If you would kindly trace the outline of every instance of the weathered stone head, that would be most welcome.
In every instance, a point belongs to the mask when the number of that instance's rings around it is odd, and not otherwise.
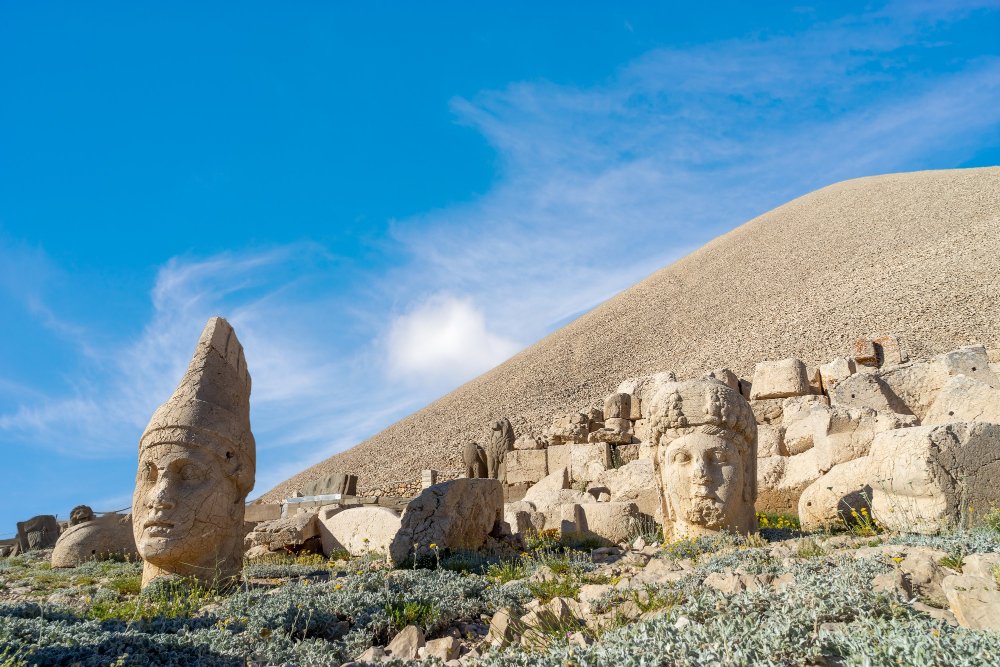
[[[745,534],[756,531],[756,423],[750,406],[738,392],[715,380],[704,379],[691,381],[666,383],[644,402],[644,412],[648,410],[656,471],[664,520],[664,535],[669,539],[691,537],[725,530]]]
[[[242,564],[244,504],[255,478],[255,442],[250,428],[249,405],[251,382],[241,345],[228,321],[217,317],[207,322],[185,375],[170,399],[156,410],[140,440],[138,469],[133,500],[133,529],[137,548],[144,561],[143,586],[157,577],[172,574],[195,578],[210,584],[223,583],[238,575]]]

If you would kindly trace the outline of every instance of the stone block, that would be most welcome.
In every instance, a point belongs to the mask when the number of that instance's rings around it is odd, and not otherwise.
[[[782,360],[761,362],[756,365],[752,386],[751,399],[755,400],[807,395],[811,393],[806,365],[799,359],[790,358]]]
[[[506,481],[508,485],[523,483],[536,483],[548,474],[547,455],[546,450],[520,450],[516,449],[505,454]]]
[[[45,549],[54,547],[60,533],[60,525],[54,515],[39,515],[22,522],[17,522],[16,526],[19,551],[21,553],[38,549]]]
[[[615,393],[610,395],[605,399],[603,416],[605,420],[616,418],[631,419],[631,395],[626,393]]]
[[[938,393],[921,423],[925,425],[932,424],[942,424],[952,422],[964,422],[979,421],[1000,423],[1000,388],[995,388],[984,382],[962,375],[958,375],[950,378]]]
[[[388,554],[390,545],[401,527],[400,515],[390,509],[376,506],[365,506],[346,508],[335,506],[327,506],[319,511],[317,521],[324,554],[329,556],[340,550],[345,550],[353,556],[359,556],[369,552],[378,552]]]
[[[606,443],[589,443],[585,444],[573,444],[570,453],[570,474],[572,482],[591,482],[602,472],[608,469],[610,465],[610,445]]]
[[[819,369],[823,390],[827,393],[839,383],[852,375],[856,372],[856,366],[853,358],[838,358],[820,366]]]
[[[245,511],[245,522],[258,523],[264,521],[271,521],[281,518],[281,504],[276,504],[254,503],[246,506]]]
[[[787,456],[788,453],[784,445],[784,438],[785,426],[768,424],[758,425],[757,431],[758,437],[757,452],[758,458],[763,458],[771,456]]]
[[[571,541],[575,539],[596,539],[608,545],[617,544],[629,540],[639,528],[641,524],[641,516],[636,504],[629,502],[600,502],[602,503],[568,504],[563,506],[562,529],[563,538]]]
[[[807,376],[811,392],[818,395],[823,393],[823,387],[821,375],[818,367],[812,366],[807,366]]]
[[[572,445],[551,445],[546,448],[547,456],[547,469],[554,472],[560,468],[569,468],[571,463],[570,456]]]
[[[866,338],[859,338],[855,340],[852,351],[852,356],[856,363],[867,366],[878,366],[878,356],[873,340]]]
[[[880,367],[886,366],[897,365],[908,361],[908,356],[900,339],[893,335],[884,335],[876,338],[872,341],[876,352],[877,362]]]
[[[803,530],[810,530],[857,524],[852,512],[857,512],[860,516],[863,509],[870,518],[871,510],[872,487],[869,482],[871,470],[871,461],[866,456],[835,466],[805,489],[801,494],[798,505],[798,514]]]
[[[651,516],[658,516],[660,512],[660,502],[654,465],[652,459],[637,459],[620,467],[608,470],[600,474],[593,483],[596,487],[608,488],[610,495],[610,500],[616,502],[634,502],[642,513]]]
[[[554,468],[550,474],[527,490],[522,499],[533,504],[538,511],[546,511],[558,506],[560,502],[560,491],[571,488],[568,467]]]
[[[456,479],[429,487],[408,503],[402,517],[400,529],[390,547],[390,557],[397,565],[407,560],[416,550],[418,554],[431,555],[430,544],[436,544],[439,549],[475,550],[482,547],[495,524],[503,519],[503,486],[497,479]]]

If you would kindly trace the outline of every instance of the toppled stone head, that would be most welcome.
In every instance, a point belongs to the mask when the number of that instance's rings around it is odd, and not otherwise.
[[[745,534],[756,531],[756,424],[750,405],[738,392],[712,378],[692,381],[666,383],[643,404],[650,420],[651,442],[655,445],[654,458],[663,516],[665,537],[672,539],[696,536],[725,530]]]
[[[185,375],[169,400],[156,410],[140,440],[138,469],[133,500],[133,529],[138,552],[144,560],[143,585],[162,575],[193,577],[210,584],[219,584],[238,576],[242,564],[244,504],[255,478],[255,442],[250,428],[249,405],[251,382],[241,345],[228,321],[218,317],[208,320]]]
[[[81,505],[74,507],[70,514],[69,524],[71,527],[82,523],[94,520],[95,516],[92,508],[86,505]]]

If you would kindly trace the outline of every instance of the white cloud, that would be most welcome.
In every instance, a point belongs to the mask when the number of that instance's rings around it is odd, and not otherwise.
[[[393,376],[424,384],[429,382],[439,386],[454,386],[468,380],[500,363],[518,351],[523,345],[488,331],[484,314],[470,299],[440,293],[421,303],[409,312],[396,318],[391,324],[387,338],[388,365]]]

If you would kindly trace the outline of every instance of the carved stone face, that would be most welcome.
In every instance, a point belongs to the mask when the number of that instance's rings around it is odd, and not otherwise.
[[[233,480],[227,478],[221,462],[211,453],[201,448],[176,444],[158,444],[141,449],[133,505],[136,546],[144,560],[162,568],[192,570],[211,569],[217,565],[220,537],[232,532],[237,512],[244,508]]]
[[[718,432],[710,434],[699,430],[670,440],[666,433],[660,437],[659,465],[662,487],[668,515],[664,520],[673,522],[672,536],[676,537],[695,536],[725,529],[737,531],[744,530],[745,501],[743,497],[745,465],[734,433],[718,429],[710,429]]]

